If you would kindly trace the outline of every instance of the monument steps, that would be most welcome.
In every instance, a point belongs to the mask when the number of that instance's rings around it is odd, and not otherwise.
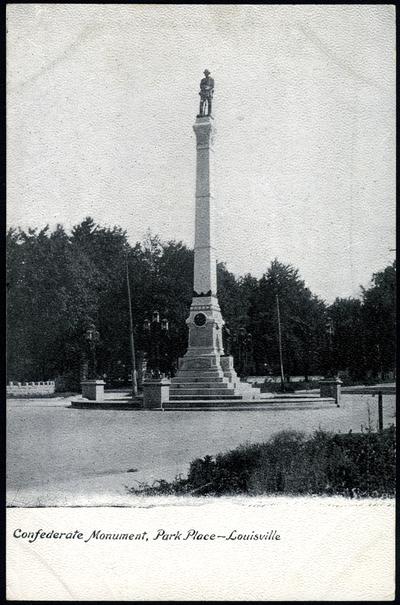
[[[261,394],[259,390],[252,389],[247,387],[242,384],[237,384],[233,383],[232,387],[233,386],[235,390],[235,393],[240,394],[243,398],[254,399],[259,399],[261,398]]]
[[[175,381],[179,381],[189,379],[199,381],[205,380],[214,381],[224,381],[227,379],[224,375],[222,371],[217,369],[215,370],[202,370],[201,372],[197,371],[189,370],[180,370],[178,375],[171,380]]]
[[[181,389],[171,389],[169,395],[169,399],[173,398],[177,396],[182,397],[189,399],[200,396],[210,397],[215,396],[215,397],[222,396],[226,397],[235,396],[240,396],[233,388],[220,389],[201,388],[189,389],[183,388]]]
[[[215,400],[217,401],[222,400],[229,401],[238,400],[242,400],[242,395],[236,395],[232,394],[220,395],[222,394],[211,394],[209,395],[205,394],[191,395],[190,398],[186,394],[178,395],[173,395],[169,397],[169,401],[182,401],[186,402],[207,401],[209,402]]]
[[[105,399],[102,401],[92,401],[83,399],[71,401],[71,407],[79,409],[87,409],[108,410],[112,409],[119,410],[143,410],[143,400],[134,400],[130,398],[123,399]]]
[[[249,392],[252,392],[261,393],[261,391],[259,387],[255,387],[248,383],[239,379],[237,381],[233,381],[233,385],[234,384],[236,388],[240,388]]]
[[[173,401],[165,402],[162,409],[167,411],[204,410],[230,410],[228,411],[237,410],[246,411],[256,410],[273,411],[321,409],[330,409],[335,406],[335,402],[334,398],[314,398],[301,400],[297,399],[291,401],[287,399],[285,400],[247,400],[238,398],[236,399],[216,400],[215,398],[211,400],[206,399]]]
[[[195,382],[171,382],[170,390],[179,389],[226,389],[231,386],[228,381],[224,382],[203,382],[199,380]]]
[[[241,395],[233,389],[222,389],[218,390],[214,389],[179,389],[177,390],[171,390],[169,394],[170,399],[174,397],[185,397],[186,399],[190,399],[194,397],[202,396],[206,397],[217,396],[226,396],[224,397],[233,396],[237,396]]]
[[[293,405],[306,403],[307,404],[318,405],[322,402],[335,402],[335,399],[330,397],[307,397],[299,398],[301,397],[290,398],[272,397],[274,398],[269,398],[261,400],[262,401],[269,405],[284,404],[289,404]]]
[[[259,388],[253,386],[245,381],[241,381],[234,371],[226,372],[224,377],[209,377],[207,371],[201,371],[189,377],[183,376],[181,372],[177,376],[172,379],[169,394],[169,400],[174,402],[183,398],[188,401],[202,399],[210,401],[214,399],[218,401],[221,397],[237,400],[243,399],[250,400],[259,399],[261,394]],[[217,373],[218,371],[212,371]]]
[[[277,392],[275,393],[261,393],[264,395],[270,394],[271,395],[276,399],[320,399],[320,397],[319,392],[311,393],[283,393]]]

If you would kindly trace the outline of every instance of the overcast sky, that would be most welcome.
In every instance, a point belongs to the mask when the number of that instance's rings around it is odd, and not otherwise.
[[[163,239],[178,239],[193,247],[194,231],[195,141],[192,128],[198,108],[198,89],[203,70],[208,67],[215,80],[214,114],[217,131],[215,147],[218,255],[236,275],[250,272],[259,278],[274,258],[295,265],[311,290],[329,302],[335,298],[359,295],[359,284],[367,285],[372,273],[382,269],[394,259],[395,235],[395,50],[394,7],[387,5],[261,5],[13,5],[8,5],[8,225],[25,227],[61,223],[69,228],[89,215],[102,225],[122,225],[132,243],[143,238],[148,227]]]

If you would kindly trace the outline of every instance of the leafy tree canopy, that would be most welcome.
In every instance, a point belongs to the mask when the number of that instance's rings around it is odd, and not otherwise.
[[[9,229],[7,233],[7,287],[8,293],[7,338],[8,376],[10,380],[41,380],[61,376],[78,385],[85,353],[85,331],[91,322],[95,323],[100,335],[98,358],[101,371],[111,375],[120,367],[130,368],[129,319],[126,275],[128,267],[138,356],[143,348],[143,321],[156,310],[170,321],[173,358],[183,355],[187,345],[187,319],[192,296],[194,254],[181,242],[165,241],[148,231],[143,241],[130,245],[125,230],[118,226],[108,227],[99,225],[89,216],[67,233],[60,224],[51,232],[47,224],[43,229]],[[336,299],[330,307],[307,288],[297,269],[274,259],[259,280],[249,274],[236,278],[221,261],[217,267],[219,302],[233,341],[233,354],[237,356],[237,335],[244,327],[252,336],[252,368],[258,374],[279,371],[278,326],[278,304],[280,313],[284,366],[286,375],[318,373],[325,371],[327,344],[326,323],[329,315],[333,323],[333,353],[336,367],[358,377],[383,374],[393,368],[395,355],[395,263],[373,275],[370,287],[362,290],[361,299]]]

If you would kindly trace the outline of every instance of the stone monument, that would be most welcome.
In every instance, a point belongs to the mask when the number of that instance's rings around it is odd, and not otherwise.
[[[196,163],[195,227],[193,298],[187,323],[189,330],[188,348],[184,357],[180,359],[177,375],[172,380],[170,391],[170,401],[189,400],[231,399],[254,398],[258,395],[256,390],[246,383],[241,383],[233,367],[233,357],[224,354],[222,335],[224,323],[217,297],[216,253],[215,240],[214,155],[214,141],[216,132],[211,102],[215,83],[206,69],[200,84],[200,110],[193,127],[196,137],[197,158]]]

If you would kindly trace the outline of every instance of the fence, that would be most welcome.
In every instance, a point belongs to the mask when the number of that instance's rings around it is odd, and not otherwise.
[[[343,389],[343,394],[369,394],[373,396],[378,395],[378,430],[381,431],[383,430],[383,394],[396,394],[396,385],[383,385],[376,385],[368,387],[363,386],[359,387],[348,387]]]
[[[55,381],[40,381],[38,382],[11,382],[7,385],[6,389],[7,395],[19,396],[36,395],[47,395],[55,393]]]

